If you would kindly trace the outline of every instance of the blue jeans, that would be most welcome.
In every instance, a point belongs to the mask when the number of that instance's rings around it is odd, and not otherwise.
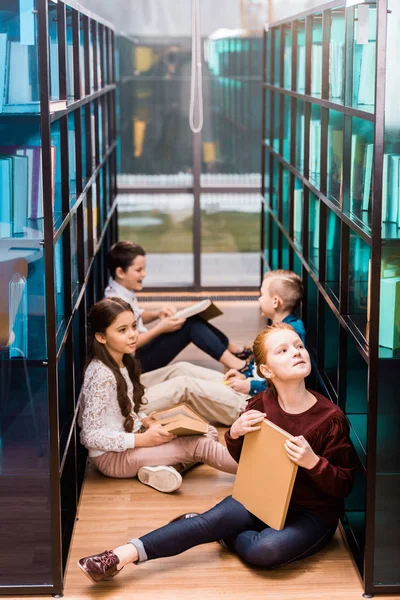
[[[322,549],[333,537],[337,525],[327,525],[310,512],[289,509],[284,530],[278,531],[270,528],[245,509],[243,505],[229,496],[210,510],[198,516],[174,522],[130,542],[137,548],[139,555],[139,562],[164,557],[177,555],[195,546],[223,539],[228,547],[233,551],[245,562],[251,565],[268,569],[279,567],[295,560],[307,557]]]
[[[170,363],[184,348],[192,342],[195,345],[213,358],[219,360],[221,356],[228,346],[230,340],[221,331],[198,316],[187,319],[182,328],[174,332],[162,334],[149,342],[136,351],[136,356],[139,360],[141,367],[143,373],[163,367]]]

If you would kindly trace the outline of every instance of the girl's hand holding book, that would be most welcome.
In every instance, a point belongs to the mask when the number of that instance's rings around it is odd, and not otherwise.
[[[143,433],[135,434],[136,447],[151,447],[161,445],[169,442],[176,438],[176,436],[166,431],[161,424],[155,424],[150,427],[147,431]]]
[[[315,454],[308,442],[303,436],[296,436],[285,442],[285,447],[288,457],[299,466],[309,470],[316,466],[319,461],[319,456]]]
[[[260,429],[260,426],[256,426],[256,424],[264,420],[267,414],[256,410],[250,410],[243,413],[234,423],[231,427],[230,432],[230,436],[232,439],[236,439],[250,432],[256,431]]]

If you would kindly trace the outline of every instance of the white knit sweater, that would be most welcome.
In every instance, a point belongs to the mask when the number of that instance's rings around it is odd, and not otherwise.
[[[121,413],[117,397],[117,385],[115,377],[110,369],[103,363],[97,359],[93,359],[86,370],[83,384],[80,395],[80,405],[78,422],[81,428],[80,438],[82,443],[88,450],[91,457],[99,456],[109,451],[120,452],[135,447],[135,433],[128,433],[123,429],[124,418]],[[142,426],[139,416],[134,412],[133,393],[133,387],[126,366],[120,370],[128,385],[128,395],[132,403],[132,415],[134,419],[134,432],[138,432]]]

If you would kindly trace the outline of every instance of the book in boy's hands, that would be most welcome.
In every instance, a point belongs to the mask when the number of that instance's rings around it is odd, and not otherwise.
[[[177,436],[188,435],[200,435],[208,432],[208,423],[204,418],[188,405],[186,403],[182,403],[168,409],[157,412],[153,415],[154,419],[160,422],[167,431]]]
[[[260,430],[246,434],[244,440],[236,478],[233,489],[232,497],[243,504],[247,510],[271,527],[277,530],[283,529],[297,472],[297,465],[288,458],[284,445],[285,441],[293,436],[266,419],[261,424]]]
[[[197,315],[208,321],[209,320],[223,314],[221,310],[209,299],[204,299],[204,300],[182,309],[178,311],[174,316],[177,318],[182,318],[186,319],[193,316]]]

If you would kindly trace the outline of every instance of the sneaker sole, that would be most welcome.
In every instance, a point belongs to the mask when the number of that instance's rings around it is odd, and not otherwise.
[[[138,475],[139,482],[154,488],[158,491],[165,493],[170,493],[177,490],[182,484],[182,476],[177,472],[174,473],[166,470],[152,471],[147,471],[143,467]]]

